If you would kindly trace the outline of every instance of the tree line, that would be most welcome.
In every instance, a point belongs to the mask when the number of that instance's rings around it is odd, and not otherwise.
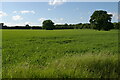
[[[91,25],[90,23],[84,23],[82,24],[82,23],[79,23],[79,24],[67,24],[66,22],[65,24],[56,24],[56,25],[55,24],[53,29],[97,29],[94,27],[94,25]],[[42,26],[29,26],[28,28],[27,26],[12,26],[13,27],[3,26],[1,27],[2,29],[45,29],[45,28],[42,27]],[[112,29],[120,29],[120,22],[117,23],[117,22],[116,23],[112,23],[113,27]],[[50,29],[48,28],[49,31]],[[2,23],[1,23],[2,24]],[[47,28],[46,29],[47,29]]]
[[[2,29],[44,29],[48,30],[59,29],[95,29],[100,31],[101,30],[110,31],[108,30],[115,29],[120,29],[120,22],[113,23],[111,22],[112,18],[112,14],[108,14],[107,11],[99,10],[98,10],[94,11],[94,12],[90,17],[90,18],[89,22],[91,23],[85,23],[71,24],[66,24],[68,23],[62,24],[56,24],[56,26],[52,20],[47,20],[43,21],[42,26],[29,26],[28,24],[24,26],[15,26],[11,27],[5,26],[2,24],[0,25],[2,25]]]

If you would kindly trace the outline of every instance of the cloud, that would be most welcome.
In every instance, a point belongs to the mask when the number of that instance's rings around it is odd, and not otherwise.
[[[55,5],[53,8],[48,8],[48,11],[54,10],[56,7]]]
[[[19,23],[11,22],[4,22],[4,25],[11,26],[9,27],[14,26],[26,26],[24,25],[29,24],[31,26],[39,26],[41,25],[36,23],[30,22],[17,22]]]
[[[104,10],[105,12],[105,9],[100,8],[102,9],[98,8],[100,9],[95,9],[96,11],[100,10]]]
[[[24,26],[24,24],[22,23],[16,23],[18,24],[11,22],[4,22],[5,25],[10,26]]]
[[[25,25],[29,24],[30,26],[31,22],[26,22],[24,23]]]
[[[54,18],[52,21],[55,23],[63,23],[64,18]]]
[[[41,23],[45,20],[47,19],[45,18],[40,18],[37,20],[41,22]]]
[[[40,18],[37,20],[41,22],[41,23],[45,20],[49,19],[53,21],[55,23],[62,23],[64,19],[65,18],[53,18],[55,19],[46,18],[48,19],[44,18]]]
[[[0,11],[0,18],[4,17],[2,16],[7,16],[7,13],[6,13],[2,11]]]
[[[118,20],[118,13],[114,12],[108,12],[108,14],[112,14],[113,15],[112,18],[114,20]]]
[[[12,23],[8,22],[4,22],[4,25],[10,26],[13,25]]]
[[[88,14],[91,15],[94,13],[92,11],[88,11]]]
[[[113,13],[111,12],[106,13],[108,14],[112,14],[113,16]]]
[[[13,11],[13,13],[17,13],[17,11]]]
[[[53,9],[48,8],[48,12],[49,11]]]
[[[64,23],[55,23],[55,26],[57,24],[61,25],[62,24],[66,24]]]
[[[35,14],[35,11],[24,10],[22,11],[19,12],[23,14],[29,13],[31,13]]]
[[[65,19],[61,18],[60,17],[60,21],[63,21]]]
[[[83,17],[80,17],[80,19],[83,19]]]
[[[22,20],[23,18],[21,16],[17,15],[15,16],[13,16],[12,19],[16,21],[18,20]]]
[[[45,18],[39,18],[38,21],[40,22],[40,26],[42,26],[43,21],[47,19]]]
[[[67,1],[65,0],[49,0],[49,3],[48,4],[53,6],[60,5],[61,5]]]
[[[39,21],[41,21],[45,20],[45,18],[40,18]]]
[[[30,13],[35,14],[35,11],[31,10],[33,11],[26,10],[22,10],[24,11],[13,11],[13,13],[19,13],[23,14]]]

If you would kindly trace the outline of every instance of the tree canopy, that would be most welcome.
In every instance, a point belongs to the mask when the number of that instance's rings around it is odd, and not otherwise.
[[[42,25],[43,29],[49,30],[53,30],[55,28],[54,23],[50,20],[46,20],[44,21],[43,21]]]
[[[112,15],[113,14],[108,14],[107,11],[100,10],[96,10],[98,11],[95,11],[92,15],[90,19],[90,23],[93,24],[94,27],[92,28],[99,30],[106,30],[107,31],[113,28],[113,24],[111,22],[112,17],[111,19]]]
[[[29,24],[26,24],[25,27],[30,27]]]

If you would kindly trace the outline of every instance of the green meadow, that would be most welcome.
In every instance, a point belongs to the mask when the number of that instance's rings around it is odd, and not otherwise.
[[[101,31],[85,29],[59,30],[14,30],[10,29],[12,30],[2,30],[2,77],[5,78],[117,78],[118,76],[118,30],[105,31]]]
[[[2,78],[2,30],[0,28],[0,78]]]

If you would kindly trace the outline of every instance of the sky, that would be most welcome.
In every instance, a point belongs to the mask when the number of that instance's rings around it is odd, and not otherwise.
[[[42,2],[55,1],[61,1],[74,2],[119,2],[119,0],[0,0],[3,2]]]
[[[6,24],[4,25],[13,26],[20,25],[20,26],[28,24],[34,26],[41,26],[43,21],[48,19],[52,20],[55,24],[63,24],[67,23],[70,24],[85,23],[89,23],[90,16],[92,15],[95,10],[104,10],[108,12],[108,14],[113,14],[112,21],[113,22],[117,22],[118,20],[118,2],[70,2],[60,1],[52,0],[54,1],[42,2],[4,2],[0,3],[2,5],[0,9],[0,19],[2,19],[2,22]]]

